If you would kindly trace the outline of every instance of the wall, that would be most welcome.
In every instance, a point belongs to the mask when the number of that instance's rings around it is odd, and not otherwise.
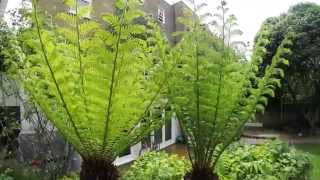
[[[153,18],[157,19],[158,17],[158,9],[161,9],[165,11],[165,22],[164,24],[159,22],[160,26],[161,25],[165,32],[170,42],[175,43],[174,38],[172,35],[173,32],[175,32],[175,13],[173,7],[174,6],[172,6],[163,0],[145,0],[144,4],[143,5],[143,9],[146,13],[151,14],[152,14]]]
[[[9,0],[0,0],[0,19],[2,19],[6,10],[7,5],[8,1]]]
[[[179,17],[183,17],[186,10],[190,10],[186,4],[182,2],[177,2],[179,3],[174,4],[174,8],[175,20],[175,31],[185,31],[187,30],[185,26],[179,22]],[[174,40],[176,44],[177,43],[181,40],[181,39],[180,35],[179,37],[178,35],[177,38],[176,36]]]
[[[177,137],[181,136],[181,131],[179,123],[177,119],[173,118],[171,120],[171,127],[172,127],[171,131],[172,137],[170,140],[166,141],[165,140],[165,128],[163,125],[162,130],[162,143],[159,144],[159,149],[163,149],[167,147],[176,143],[176,141]],[[116,165],[122,165],[131,162],[139,157],[140,153],[143,153],[149,150],[148,149],[142,150],[141,151],[142,146],[140,141],[139,143],[131,147],[131,154],[129,155],[118,158],[116,160],[114,163]],[[155,142],[154,141],[154,136],[151,136],[151,143]]]

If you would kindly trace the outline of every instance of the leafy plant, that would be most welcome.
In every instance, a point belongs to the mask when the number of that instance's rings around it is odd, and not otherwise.
[[[2,173],[0,173],[0,180],[14,180],[13,177],[12,177],[9,175],[8,174],[13,170],[9,169],[7,169]]]
[[[169,98],[173,106],[182,128],[188,139],[189,155],[192,165],[192,170],[187,174],[187,178],[192,179],[200,179],[207,180],[218,179],[217,175],[214,171],[216,164],[224,150],[235,140],[239,138],[246,122],[254,120],[256,112],[263,112],[268,102],[268,98],[274,96],[274,90],[281,85],[280,80],[284,75],[281,67],[289,64],[285,57],[290,52],[288,48],[294,36],[291,34],[283,41],[273,58],[272,64],[267,68],[263,77],[257,75],[259,65],[262,61],[261,57],[265,52],[265,47],[268,43],[266,37],[270,34],[267,30],[263,32],[263,36],[255,46],[252,59],[248,64],[244,64],[239,61],[233,50],[225,46],[223,41],[215,37],[203,26],[201,22],[204,17],[200,15],[200,19],[197,15],[204,5],[198,5],[193,2],[194,6],[193,13],[189,13],[189,17],[182,20],[190,31],[182,32],[183,38],[176,51],[176,61],[179,63],[178,68],[174,73],[169,85]]]
[[[17,61],[21,59],[23,54],[19,53],[20,51],[21,53],[20,48],[13,29],[9,28],[5,22],[1,20],[0,21],[0,71],[2,76],[2,73],[7,71],[8,69],[8,61],[5,60],[9,59],[13,59]]]
[[[9,65],[7,60],[12,59],[19,60],[21,55],[19,50],[20,48],[17,42],[16,37],[13,30],[8,27],[5,22],[0,20],[0,118],[1,116],[0,123],[0,148],[1,146],[0,153],[0,159],[4,158],[13,158],[18,147],[18,137],[20,130],[20,124],[17,118],[19,116],[19,112],[16,112],[14,108],[8,107],[8,97],[13,97],[17,90],[15,85],[13,82],[6,74]]]
[[[305,180],[309,179],[310,172],[312,167],[310,160],[307,155],[304,154],[291,147],[286,144],[276,140],[266,143],[262,145],[248,145],[240,142],[234,144],[224,153],[220,159],[217,167],[217,171],[221,179],[248,180],[254,179],[257,180],[271,179],[278,180]]]
[[[0,162],[0,173],[1,175],[2,173],[3,177],[8,177],[13,179],[14,180],[44,180],[51,179],[44,173],[39,172],[36,170],[25,165],[27,164],[18,163],[12,160],[6,160]]]
[[[76,173],[73,173],[69,174],[65,176],[64,176],[58,180],[79,180],[80,178],[78,174]]]
[[[269,28],[270,34],[268,38],[270,42],[268,46],[266,46],[266,53],[263,57],[263,62],[260,67],[261,75],[265,67],[269,65],[273,56],[276,52],[276,50],[288,33],[293,32],[297,35],[291,48],[292,54],[288,58],[290,61],[290,66],[285,69],[286,75],[283,81],[283,86],[276,94],[276,100],[281,101],[281,103],[287,103],[308,102],[308,105],[302,108],[297,108],[300,110],[299,114],[303,115],[314,133],[319,122],[318,118],[319,114],[320,103],[320,82],[319,73],[320,65],[319,67],[320,57],[320,41],[318,37],[320,36],[320,23],[319,19],[320,13],[320,5],[313,3],[299,3],[299,4],[292,6],[287,13],[277,17],[268,18],[262,25],[262,29]],[[257,41],[260,37],[260,31],[256,38]]]
[[[152,152],[145,154],[137,160],[134,163],[126,173],[123,178],[123,180],[149,180],[153,179],[160,180],[183,180],[184,174],[189,170],[190,166],[188,161],[176,155],[169,155],[163,152]]]
[[[12,71],[16,80],[20,82],[30,98],[38,105],[46,117],[75,148],[79,152],[83,159],[80,179],[106,179],[110,180],[117,179],[119,174],[113,162],[125,149],[138,142],[153,130],[161,125],[164,121],[153,118],[146,118],[149,111],[164,103],[161,98],[166,86],[166,82],[172,69],[169,59],[164,60],[167,55],[167,42],[157,26],[151,22],[139,23],[144,18],[144,13],[138,8],[141,3],[137,0],[117,0],[115,4],[117,10],[112,14],[108,14],[102,17],[107,27],[92,21],[85,20],[86,15],[90,12],[90,7],[79,7],[77,0],[67,0],[66,5],[76,10],[74,15],[64,13],[57,16],[57,23],[49,22],[39,14],[38,0],[33,0],[32,28],[22,33],[23,49],[27,57],[13,66]]]

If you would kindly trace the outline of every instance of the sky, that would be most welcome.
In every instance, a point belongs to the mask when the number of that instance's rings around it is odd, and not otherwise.
[[[320,5],[320,0],[227,0],[228,6],[230,9],[229,13],[235,14],[238,19],[239,29],[241,29],[244,34],[236,39],[234,40],[240,40],[246,42],[250,41],[251,45],[256,34],[259,30],[261,25],[266,18],[280,15],[288,10],[290,6],[294,5],[300,2],[314,2]],[[207,2],[209,11],[213,14],[216,13],[216,7],[220,0],[196,0],[202,2]],[[13,8],[17,6],[21,0],[9,0],[8,8]],[[180,0],[165,0],[173,3]]]
[[[229,9],[229,13],[235,14],[238,19],[239,29],[243,31],[244,34],[236,39],[234,40],[239,40],[252,43],[256,34],[259,30],[261,25],[266,18],[280,15],[281,13],[285,13],[289,8],[291,6],[296,4],[300,2],[314,2],[320,5],[320,0],[227,0],[228,5]],[[207,2],[211,14],[217,13],[216,8],[220,0],[197,0],[200,2]],[[179,0],[166,0],[173,3]]]

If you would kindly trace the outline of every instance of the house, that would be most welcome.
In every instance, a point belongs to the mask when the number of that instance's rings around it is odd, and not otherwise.
[[[148,15],[156,19],[160,24],[163,28],[170,42],[176,44],[179,40],[179,38],[173,37],[171,33],[184,30],[184,26],[178,22],[178,17],[183,16],[183,9],[188,7],[183,1],[179,1],[175,3],[170,3],[166,0],[144,0],[144,1],[141,7]],[[90,5],[93,9],[92,13],[87,18],[94,19],[99,19],[104,14],[108,12],[114,12],[114,0],[79,0],[79,5]],[[76,10],[68,8],[61,0],[39,0],[40,7],[44,10],[50,15],[54,16],[56,14],[60,12],[68,12],[72,14],[76,12],[74,11]]]
[[[8,2],[8,0],[0,0],[0,19],[2,19],[3,18],[6,11],[7,6]]]
[[[178,17],[181,17],[183,14],[183,9],[188,7],[185,3],[181,1],[174,3],[169,3],[165,0],[145,0],[141,7],[146,13],[156,19],[164,30],[169,40],[172,44],[176,44],[179,40],[179,37],[172,36],[172,32],[180,31],[184,30],[184,26],[178,22]],[[172,118],[171,121],[167,122],[162,128],[152,133],[150,137],[144,140],[147,141],[154,145],[159,149],[165,148],[175,143],[177,138],[177,137],[181,136],[181,130],[178,121],[174,118]],[[114,9],[114,0],[79,0],[80,5],[89,5],[93,7],[93,12],[87,18],[97,19],[104,13],[108,12],[112,12]],[[65,12],[74,13],[74,10],[69,8],[63,4],[61,0],[40,0],[39,3],[41,9],[46,11],[48,15],[54,16],[56,14],[60,12]],[[117,165],[125,164],[132,161],[138,157],[144,150],[144,145],[140,142],[132,147],[114,162]],[[23,119],[21,119],[22,129],[20,135],[23,142],[23,137],[27,137],[34,134],[34,126]],[[19,101],[15,99],[10,98],[10,103],[6,105],[9,106],[16,107],[16,110],[23,113],[23,107]],[[19,117],[23,117],[22,115]],[[26,143],[26,145],[30,142]]]

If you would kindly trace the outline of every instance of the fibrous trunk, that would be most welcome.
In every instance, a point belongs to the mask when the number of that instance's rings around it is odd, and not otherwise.
[[[119,173],[117,167],[114,165],[112,160],[108,161],[109,160],[91,159],[85,159],[82,163],[80,175],[80,180],[118,180],[120,176],[119,177]]]
[[[219,180],[219,176],[216,174],[214,172],[212,167],[203,167],[195,165],[194,165],[191,171],[186,174],[185,179],[186,180]]]

